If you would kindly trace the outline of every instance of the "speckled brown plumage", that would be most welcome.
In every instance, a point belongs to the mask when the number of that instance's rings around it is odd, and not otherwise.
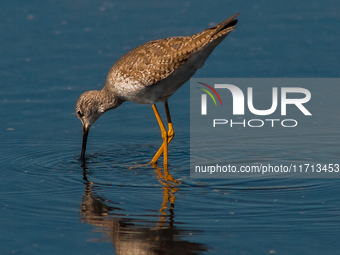
[[[140,46],[129,52],[114,64],[109,73],[108,78],[108,82],[113,82],[120,77],[128,78],[139,81],[141,83],[145,86],[149,86],[153,85],[169,76],[172,72],[182,65],[196,52],[203,49],[204,47],[218,38],[223,36],[223,38],[233,30],[237,21],[233,19],[239,14],[235,15],[216,26],[205,30],[192,36],[184,37],[174,37],[151,41]]]
[[[237,22],[235,18],[240,14],[236,14],[219,24],[194,35],[186,37],[172,37],[148,42],[136,48],[125,55],[114,64],[108,74],[104,88],[99,91],[94,90],[83,93],[78,100],[76,104],[76,114],[83,124],[84,129],[88,130],[93,123],[106,111],[116,108],[125,101],[131,101],[136,103],[149,104],[154,104],[160,101],[166,102],[169,97],[188,80],[193,76],[197,69],[201,68],[213,50],[230,32],[234,30]]]

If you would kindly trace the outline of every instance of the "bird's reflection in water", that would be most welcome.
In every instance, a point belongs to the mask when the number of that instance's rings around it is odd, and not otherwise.
[[[184,240],[182,238],[197,232],[181,229],[174,223],[174,216],[175,194],[178,190],[177,185],[167,181],[167,172],[164,174],[161,168],[155,168],[158,180],[162,184],[163,194],[163,201],[159,210],[159,216],[153,221],[146,222],[145,218],[128,218],[122,213],[123,209],[119,207],[119,204],[102,198],[95,192],[100,186],[88,180],[87,176],[88,170],[84,163],[83,166],[85,189],[85,193],[82,199],[80,214],[80,218],[82,222],[96,226],[96,231],[106,233],[100,241],[112,241],[115,253],[121,255],[125,254],[152,255],[160,254],[179,255],[188,255],[201,254],[208,249],[205,245]]]

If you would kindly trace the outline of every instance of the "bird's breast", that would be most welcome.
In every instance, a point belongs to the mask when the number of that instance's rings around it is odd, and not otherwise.
[[[197,69],[191,65],[190,66],[185,63],[176,69],[174,72],[164,79],[163,79],[152,85],[144,85],[140,80],[135,80],[129,77],[118,79],[116,79],[115,86],[116,92],[119,96],[125,100],[143,104],[154,104],[157,102],[165,100],[168,98],[178,89],[193,76]]]

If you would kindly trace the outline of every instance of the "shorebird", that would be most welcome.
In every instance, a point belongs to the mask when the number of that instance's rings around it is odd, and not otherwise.
[[[192,36],[182,37],[172,37],[148,42],[136,48],[125,55],[114,64],[108,74],[104,88],[100,91],[96,90],[88,91],[83,93],[76,102],[75,111],[83,126],[83,141],[82,145],[81,158],[84,159],[88,134],[91,126],[101,115],[108,111],[116,108],[126,101],[130,101],[142,104],[151,104],[161,130],[163,142],[159,149],[153,158],[150,163],[155,164],[163,152],[164,160],[164,167],[167,167],[168,161],[168,145],[174,136],[174,132],[167,100],[171,95],[193,76],[195,72],[203,66],[206,60],[215,48],[228,34],[234,30],[237,22],[236,17],[240,14],[236,14],[217,25]],[[168,131],[166,130],[155,104],[160,101],[164,103],[168,126]]]

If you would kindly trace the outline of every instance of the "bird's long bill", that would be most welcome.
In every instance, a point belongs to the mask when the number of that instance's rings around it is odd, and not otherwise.
[[[81,158],[84,159],[85,157],[85,153],[87,140],[89,129],[90,128],[85,127],[85,124],[83,127],[83,140],[82,147]]]

